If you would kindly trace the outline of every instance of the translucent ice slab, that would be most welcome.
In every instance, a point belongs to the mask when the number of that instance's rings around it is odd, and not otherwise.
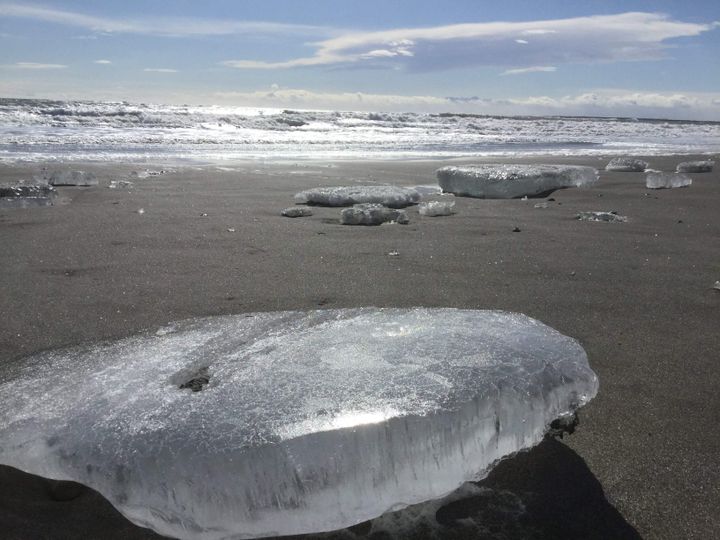
[[[331,207],[350,206],[355,204],[368,203],[380,204],[393,208],[403,208],[419,202],[421,196],[419,192],[414,189],[395,186],[374,185],[372,186],[359,186],[325,187],[315,188],[301,192],[295,195],[295,202],[300,204],[305,203]]]
[[[454,166],[443,167],[437,171],[438,182],[443,191],[463,196],[482,198],[514,198],[539,195],[563,188],[587,186],[596,182],[598,178],[598,171],[592,167],[561,165],[484,164],[458,167]]]
[[[37,354],[10,368],[0,384],[0,462],[50,478],[75,480],[95,488],[133,522],[174,537],[212,539],[294,534],[342,528],[408,505],[448,494],[466,480],[484,477],[496,460],[539,442],[553,420],[571,413],[595,396],[599,384],[579,343],[524,315],[504,312],[445,309],[389,309],[361,308],[304,312],[273,312],[190,320],[117,342]]]

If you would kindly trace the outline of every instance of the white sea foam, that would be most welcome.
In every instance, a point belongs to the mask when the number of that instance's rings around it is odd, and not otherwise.
[[[337,111],[286,111],[275,109],[205,106],[173,106],[142,104],[0,99],[0,161],[46,161],[50,159],[108,161],[191,160],[220,162],[247,159],[294,159],[432,157],[512,155],[522,152],[529,155],[634,154],[644,155],[720,151],[720,123],[590,118],[524,117],[498,117],[446,114],[341,112]]]

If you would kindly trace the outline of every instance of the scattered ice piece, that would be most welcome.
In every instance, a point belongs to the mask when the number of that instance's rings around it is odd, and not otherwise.
[[[513,226],[512,232],[521,232],[521,229],[519,227],[515,226],[514,228]]]
[[[283,216],[292,218],[313,216],[313,212],[310,208],[298,206],[292,206],[294,207],[289,207],[281,211],[281,215]]]
[[[716,281],[714,284],[713,288],[716,290],[720,290],[720,281]]]
[[[201,212],[200,217],[208,217],[208,213],[202,213]]]
[[[419,203],[419,214],[425,216],[431,217],[452,215],[454,212],[455,201],[429,201]]]
[[[688,186],[692,184],[692,179],[681,173],[668,173],[654,170],[647,173],[646,178],[646,187],[650,189],[677,188]]]
[[[98,180],[94,174],[88,172],[75,170],[71,171],[55,171],[51,173],[48,180],[50,185],[57,186],[91,186],[98,185]]]
[[[642,172],[649,167],[649,163],[640,159],[625,157],[618,157],[613,159],[607,164],[606,169],[607,171],[622,172]]]
[[[420,194],[421,198],[422,197],[438,195],[442,195],[442,189],[437,185],[417,185],[410,188],[416,191]]]
[[[528,197],[526,196],[524,196],[520,199],[523,201],[527,201],[528,199]]]
[[[533,208],[542,209],[548,208],[549,205],[548,202],[539,202],[541,203],[536,203]]]
[[[29,183],[24,180],[16,181],[18,182],[0,184],[0,208],[20,208],[52,206],[54,200],[57,196],[57,192],[54,187],[42,180],[36,179]]]
[[[598,171],[591,167],[562,165],[485,164],[459,167],[453,166],[443,167],[437,171],[439,185],[443,190],[457,195],[481,198],[517,198],[525,196],[536,196],[562,188],[590,186],[598,180]]]
[[[145,212],[144,208],[141,208],[137,210],[137,213],[140,214],[144,214]]]
[[[236,229],[235,228],[227,228],[227,232],[234,232],[232,233],[236,232]]]
[[[396,250],[395,250],[388,252],[388,254],[386,255],[393,257],[399,256],[401,254]]]
[[[315,188],[301,192],[295,195],[295,202],[335,207],[344,206],[350,206],[354,204],[369,203],[381,204],[393,208],[402,208],[417,203],[421,196],[415,189],[384,185],[375,185],[373,186],[359,186],[325,187]]]
[[[587,211],[585,212],[581,212],[576,215],[577,219],[582,221],[609,222],[626,222],[628,217],[619,215],[615,212],[597,211]]]
[[[109,189],[126,188],[130,188],[133,186],[133,182],[125,180],[111,180],[108,186]]]
[[[168,171],[162,170],[154,170],[146,169],[142,171],[134,171],[130,173],[131,178],[132,177],[144,179],[149,177],[158,176],[166,173]]]
[[[317,532],[346,527],[408,505],[444,496],[468,480],[482,479],[499,459],[539,443],[554,419],[568,416],[595,396],[599,385],[580,343],[524,315],[505,312],[447,309],[357,309],[259,313],[191,320],[115,342],[45,352],[6,366],[0,385],[0,463],[49,478],[78,481],[100,492],[131,521],[168,536],[209,540],[232,537],[256,537]]]
[[[714,161],[710,160],[705,160],[703,161],[695,161],[683,162],[677,165],[676,171],[679,173],[700,173],[711,172],[714,165]]]
[[[341,223],[345,225],[379,225],[383,223],[389,223],[408,224],[409,220],[405,211],[393,208],[389,208],[380,204],[366,203],[357,204],[350,208],[346,208],[341,211]]]

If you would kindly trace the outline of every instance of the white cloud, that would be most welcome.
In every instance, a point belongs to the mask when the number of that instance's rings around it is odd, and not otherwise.
[[[17,63],[8,65],[4,65],[1,67],[20,69],[39,70],[64,69],[68,67],[67,65],[57,64],[42,63],[30,62],[17,62]]]
[[[541,72],[554,72],[558,69],[553,66],[532,66],[532,67],[512,69],[504,71],[501,75],[515,75],[528,73]]]
[[[212,101],[247,106],[312,109],[410,112],[457,112],[483,114],[521,115],[576,115],[649,117],[708,120],[713,119],[720,120],[720,93],[670,92],[654,92],[601,89],[580,94],[558,97],[540,96],[500,99],[477,97],[461,97],[411,96],[350,92],[336,93],[286,88],[282,89],[274,85],[269,91],[239,92],[219,92],[212,95]]]
[[[100,60],[96,60],[92,63],[104,65],[112,64],[111,60],[101,59]]]
[[[179,71],[178,70],[167,68],[147,68],[143,69],[144,72],[163,73],[176,73]]]
[[[342,64],[365,66],[403,67],[416,71],[430,71],[461,67],[486,66],[522,67],[553,64],[651,60],[663,58],[669,45],[667,41],[675,38],[696,36],[713,29],[715,25],[676,21],[663,14],[631,12],[613,15],[604,15],[540,21],[471,23],[425,28],[415,28],[347,33],[312,44],[316,47],[315,55],[276,62],[267,62],[259,60],[230,60],[223,62],[227,66],[246,69],[275,69]],[[532,36],[533,47],[517,47],[517,44],[527,44],[526,36]]]
[[[141,19],[120,19],[101,17],[46,7],[13,3],[0,3],[0,16],[31,19],[87,29],[97,33],[124,33],[174,37],[187,36],[245,34],[268,34],[326,36],[335,33],[326,28],[308,25],[302,25],[220,19],[203,19],[172,17],[145,17]],[[90,36],[77,36],[81,38],[87,38]]]

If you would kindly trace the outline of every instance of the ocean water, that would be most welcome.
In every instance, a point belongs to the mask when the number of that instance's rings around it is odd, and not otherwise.
[[[483,156],[534,155],[562,156],[581,155],[647,155],[720,152],[720,122],[708,122],[618,118],[554,117],[503,117],[455,114],[381,113],[326,111],[297,111],[277,109],[217,106],[180,106],[110,102],[0,99],[0,162],[81,161],[111,162],[116,161],[187,161],[207,162],[253,160],[348,159],[406,159]]]

